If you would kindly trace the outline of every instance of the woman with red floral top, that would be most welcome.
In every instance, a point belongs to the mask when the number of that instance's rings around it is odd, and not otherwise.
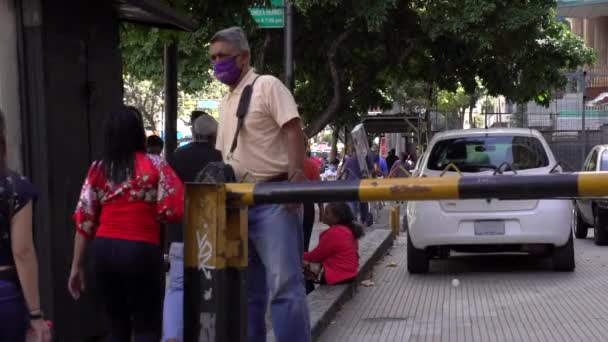
[[[183,214],[183,185],[172,169],[158,156],[145,154],[145,135],[142,123],[132,110],[125,108],[109,116],[104,127],[104,150],[103,159],[92,164],[87,175],[74,216],[76,227],[74,254],[68,288],[74,299],[78,299],[85,289],[84,254],[90,241],[96,279],[108,317],[110,336],[109,341],[131,341],[132,334],[135,341],[159,341],[162,312],[162,277],[163,267],[160,241],[160,223],[165,222],[179,222]]]
[[[326,205],[324,212],[323,221],[330,227],[319,235],[319,242],[316,248],[309,252],[304,252],[304,266],[306,276],[322,284],[327,284],[332,285],[351,282],[356,278],[359,266],[358,239],[364,235],[363,228],[354,222],[355,218],[348,204],[344,203],[330,203]]]

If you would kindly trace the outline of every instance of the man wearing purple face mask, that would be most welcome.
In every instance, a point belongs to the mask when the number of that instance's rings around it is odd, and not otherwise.
[[[246,36],[241,28],[233,27],[218,32],[212,37],[209,51],[216,78],[230,88],[220,105],[220,117],[217,135],[216,149],[221,151],[224,160],[232,166],[239,181],[258,182],[304,181],[303,162],[305,157],[304,138],[296,103],[291,93],[277,78],[267,75],[258,76],[250,66],[250,51]],[[302,213],[300,206],[286,205],[257,205],[249,208],[248,323],[248,338],[250,342],[266,341],[265,317],[267,304],[270,297],[273,329],[277,342],[310,342],[310,325],[302,270],[303,244]],[[230,153],[237,126],[237,110],[243,88],[253,83],[253,90],[248,112],[244,119],[244,124],[238,136],[236,149]]]

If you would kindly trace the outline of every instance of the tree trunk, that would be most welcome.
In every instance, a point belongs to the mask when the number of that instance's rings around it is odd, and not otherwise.
[[[464,126],[464,121],[466,110],[466,108],[462,107],[464,108],[459,108],[457,111],[457,120],[455,124],[455,129],[462,129]]]
[[[430,111],[434,101],[433,100],[433,88],[432,84],[429,88],[428,99],[428,105],[425,112],[426,129],[426,133],[425,138],[426,138],[425,145],[429,142],[432,136],[432,124],[430,115]]]
[[[528,127],[527,122],[527,103],[517,103],[517,108],[516,115],[514,115],[515,119],[513,123],[515,124],[515,127]]]
[[[476,104],[476,100],[477,101],[474,95],[468,95],[470,96],[469,111],[469,124],[470,128],[476,128],[475,125],[475,123],[473,117],[473,110]]]
[[[351,34],[353,30],[351,25],[346,31],[342,32],[332,44],[327,54],[328,65],[329,67],[333,83],[333,97],[326,109],[312,122],[305,128],[305,132],[308,137],[314,136],[317,134],[331,121],[342,105],[343,99],[342,85],[335,60],[336,55],[341,45]]]
[[[270,44],[272,40],[272,36],[270,30],[266,30],[266,33],[264,42],[262,46],[258,55],[257,62],[255,66],[255,68],[258,73],[262,73],[264,72],[266,51]]]
[[[332,131],[331,146],[331,150],[329,160],[330,162],[336,159],[338,154],[337,147],[339,136],[340,127],[336,125],[333,129]]]

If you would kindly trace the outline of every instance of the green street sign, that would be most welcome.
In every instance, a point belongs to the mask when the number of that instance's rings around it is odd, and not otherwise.
[[[271,6],[274,7],[284,7],[284,0],[271,0]]]
[[[260,28],[284,28],[284,8],[264,8],[256,7],[254,8],[249,8],[250,13]]]

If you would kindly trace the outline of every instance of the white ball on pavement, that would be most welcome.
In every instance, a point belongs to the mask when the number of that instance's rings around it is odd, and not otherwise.
[[[454,278],[452,281],[452,286],[457,287],[460,285],[460,281],[458,279]]]

